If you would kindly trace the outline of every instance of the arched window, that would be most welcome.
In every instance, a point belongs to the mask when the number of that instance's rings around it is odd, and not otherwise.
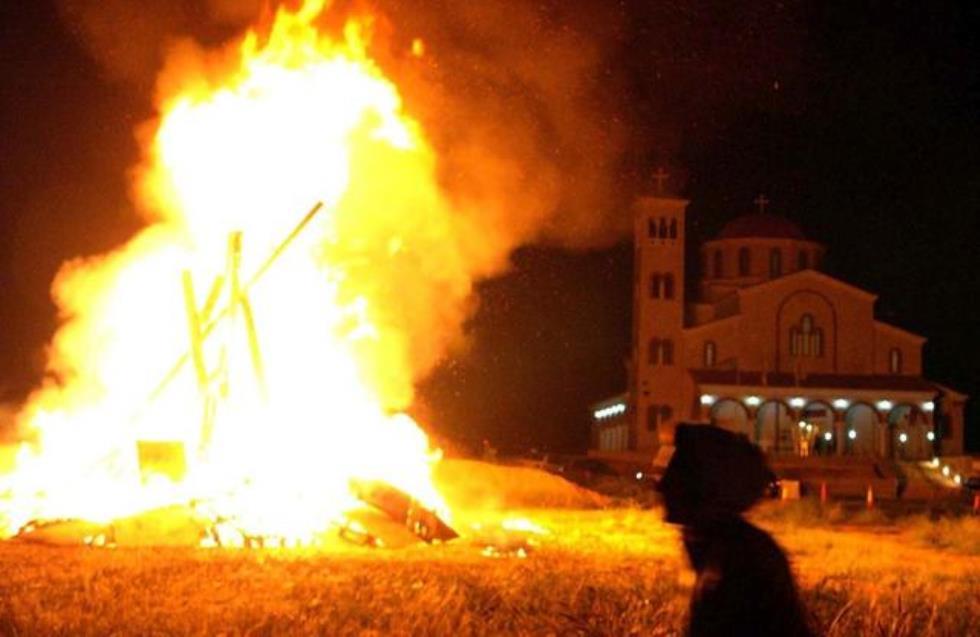
[[[703,360],[704,368],[709,368],[714,367],[716,360],[716,344],[712,341],[708,341],[704,343]]]
[[[648,347],[648,364],[653,365],[659,364],[660,360],[661,341],[657,337],[650,340]]]
[[[668,299],[673,299],[675,290],[675,281],[672,273],[665,273],[663,276],[663,298]]]
[[[889,371],[893,374],[902,374],[902,354],[900,349],[896,348],[891,348],[889,355]]]
[[[789,334],[789,350],[791,356],[816,357],[822,357],[824,353],[823,330],[815,326],[812,314],[807,313],[802,315],[798,323],[790,327]]]
[[[721,250],[715,250],[713,257],[713,264],[714,274],[713,272],[715,278],[722,278],[723,274],[723,256]]]
[[[740,247],[738,254],[738,268],[739,276],[748,276],[750,273],[750,252],[748,247]]]
[[[676,239],[677,237],[678,228],[677,219],[673,218],[670,222],[669,229],[669,237],[672,239]]]
[[[798,270],[805,270],[809,268],[809,253],[802,250],[798,252]]]
[[[769,265],[771,279],[781,276],[782,272],[782,252],[777,248],[773,248],[770,252]]]
[[[660,298],[661,294],[661,274],[652,274],[650,280],[650,297],[655,299]]]
[[[673,342],[670,340],[663,340],[661,343],[661,363],[665,365],[673,365],[674,349]]]

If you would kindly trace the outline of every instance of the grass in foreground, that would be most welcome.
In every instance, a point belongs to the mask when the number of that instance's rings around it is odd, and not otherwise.
[[[0,635],[302,635],[502,635],[676,635],[682,630],[692,578],[682,558],[676,531],[661,522],[657,511],[633,509],[573,511],[551,509],[518,512],[547,530],[525,560],[505,549],[503,557],[486,557],[482,548],[487,544],[518,546],[523,538],[494,531],[502,515],[481,514],[482,527],[456,543],[392,551],[336,548],[317,552],[61,548],[14,543],[0,544]],[[884,528],[845,532],[780,520],[781,514],[761,511],[758,520],[775,534],[792,558],[815,628],[828,635],[980,635],[980,557],[924,538],[921,530]],[[936,528],[935,533],[980,532],[980,520],[965,520],[955,529]]]

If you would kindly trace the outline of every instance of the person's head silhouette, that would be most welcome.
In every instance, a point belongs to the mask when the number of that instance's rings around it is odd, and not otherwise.
[[[664,501],[667,521],[688,526],[697,525],[738,515],[750,507],[761,498],[772,476],[761,450],[744,436],[712,426],[679,424],[675,431],[675,451],[658,486]]]

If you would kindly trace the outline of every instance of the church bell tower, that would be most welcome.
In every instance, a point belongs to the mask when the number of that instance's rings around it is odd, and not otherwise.
[[[639,197],[634,206],[634,237],[633,344],[630,395],[630,404],[632,413],[630,447],[640,451],[652,451],[663,445],[672,445],[675,423],[685,418],[690,398],[688,388],[689,380],[683,358],[685,223],[687,200],[660,195]],[[661,170],[657,175],[661,191],[664,174]]]

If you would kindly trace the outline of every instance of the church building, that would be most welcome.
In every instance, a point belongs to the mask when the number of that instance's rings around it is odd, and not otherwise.
[[[686,200],[656,195],[635,202],[633,343],[627,392],[592,406],[592,446],[594,451],[653,453],[672,446],[675,425],[682,421],[711,423],[745,434],[771,455],[861,456],[902,460],[922,460],[964,454],[964,395],[922,376],[924,337],[874,318],[876,295],[820,271],[826,247],[809,239],[794,222],[765,212],[766,198],[756,199],[760,212],[732,219],[715,238],[700,246],[700,279],[685,287]],[[696,298],[686,298],[685,289],[696,289]]]

